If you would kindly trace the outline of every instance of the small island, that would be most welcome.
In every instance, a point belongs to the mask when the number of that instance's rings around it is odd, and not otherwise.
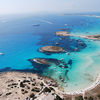
[[[96,34],[98,35],[73,35],[71,36],[78,37],[87,39],[96,40],[100,40],[100,34]]]
[[[96,40],[100,40],[100,34],[94,35],[81,35],[69,34],[70,33],[63,31],[59,31],[61,32],[56,32],[55,35],[60,36],[64,36],[64,37],[68,36],[77,37],[83,38]]]
[[[93,35],[85,36],[89,39],[93,39],[100,40],[100,34],[96,35]]]
[[[46,47],[42,47],[41,46],[40,51],[45,52],[55,53],[62,52],[64,50],[60,47],[56,46],[44,46]]]
[[[69,32],[65,31],[58,31],[60,32],[55,32],[55,35],[60,36],[70,36]]]

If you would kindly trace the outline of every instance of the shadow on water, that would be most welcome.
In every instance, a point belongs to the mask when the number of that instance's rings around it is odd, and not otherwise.
[[[10,67],[6,67],[2,69],[0,69],[0,73],[5,72],[13,72],[11,71],[20,72],[24,72],[33,73],[37,73],[41,75],[41,74],[38,70],[34,70],[34,68],[30,69],[13,69]]]
[[[56,36],[52,34],[45,34],[43,35],[43,34],[39,36],[41,37],[39,43],[38,41],[37,45],[48,46],[46,45],[50,46],[50,45],[54,46],[58,46],[62,47],[65,51],[70,52],[78,52],[87,47],[87,46],[83,40],[79,39],[72,39],[69,37],[65,37],[59,36],[61,37],[57,36]]]

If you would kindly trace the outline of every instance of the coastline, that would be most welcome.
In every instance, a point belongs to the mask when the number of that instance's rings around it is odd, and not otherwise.
[[[71,100],[75,100],[76,96],[77,97],[83,96],[81,97],[86,98],[84,97],[88,98],[91,97],[96,98],[92,100],[98,100],[98,95],[100,95],[100,74],[99,74],[95,81],[92,83],[94,84],[92,84],[88,87],[82,90],[80,90],[80,92],[75,91],[71,93],[69,93],[67,92],[64,96],[64,98],[68,98],[67,99],[71,98]],[[87,99],[87,100],[88,100],[89,99]]]
[[[67,36],[76,37],[83,38],[93,40],[100,40],[100,34],[96,35],[74,35],[73,33],[71,34],[70,34],[66,33],[68,34],[64,33],[59,33],[61,34],[56,34],[56,36],[58,36],[69,37]]]
[[[26,72],[25,73],[23,72],[17,72],[11,71],[13,72],[8,72],[0,73],[0,100],[19,100],[20,97],[20,100],[26,100],[27,96],[29,99],[30,95],[33,95],[34,93],[34,97],[31,97],[35,99],[33,100],[40,100],[41,96],[45,98],[48,96],[46,95],[48,95],[53,98],[54,98],[59,95],[59,97],[63,98],[63,92],[58,90],[57,82],[50,78],[46,77],[42,77],[37,74],[30,73]]]
[[[83,96],[83,97],[87,96],[87,97],[93,94],[97,95],[96,96],[100,93],[98,92],[100,88],[100,76],[99,74],[96,80],[91,86],[86,88],[82,90],[80,90],[80,92],[75,91],[71,93],[65,92],[61,89],[61,86],[59,90],[59,85],[58,87],[57,82],[50,78],[44,76],[40,76],[37,74],[30,73],[26,72],[16,72],[14,71],[10,72],[4,72],[0,73],[0,85],[1,83],[0,90],[1,90],[0,94],[0,98],[4,100],[6,100],[6,98],[10,98],[8,99],[11,100],[13,95],[13,100],[15,100],[14,97],[16,97],[16,93],[15,95],[14,92],[19,93],[17,92],[22,93],[18,91],[21,91],[19,90],[24,88],[20,87],[17,90],[17,86],[15,85],[16,87],[14,88],[13,86],[13,89],[7,87],[8,84],[10,87],[11,83],[16,84],[14,83],[18,84],[24,80],[25,81],[24,79],[26,79],[27,82],[28,80],[33,78],[37,80],[37,82],[41,82],[43,83],[45,87],[50,88],[48,87],[52,87],[55,91],[54,91],[50,93],[48,93],[45,95],[45,93],[43,93],[41,94],[45,96],[44,97],[48,95],[47,94],[52,96],[51,93],[54,93],[62,98],[70,98],[70,99],[74,98],[78,96]],[[24,95],[22,94],[17,94],[20,98],[25,99],[25,97],[27,97],[31,94],[29,93],[33,93],[29,91],[31,90],[25,88],[27,92],[28,91],[30,92],[25,94]],[[37,98],[41,98],[41,95],[39,95],[39,91],[36,95]],[[12,93],[10,97],[10,95],[6,96],[8,95],[5,95],[6,92],[6,94],[8,93]],[[39,86],[37,85],[36,85],[37,87]],[[30,83],[31,85],[31,80]],[[40,83],[35,83],[38,84]],[[93,91],[98,91],[96,92]],[[37,100],[36,98],[35,100]],[[14,81],[11,81],[12,80]],[[19,80],[21,81],[18,81]]]

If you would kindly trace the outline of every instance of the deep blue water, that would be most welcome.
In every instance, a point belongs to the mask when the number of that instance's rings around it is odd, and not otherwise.
[[[56,15],[42,15],[34,16],[36,15],[32,16],[1,16],[0,19],[0,52],[4,53],[4,55],[0,55],[0,71],[4,72],[6,71],[17,70],[31,72],[36,72],[42,75],[48,76],[54,79],[60,83],[58,84],[64,87],[70,91],[76,90],[75,89],[79,90],[79,87],[84,88],[92,83],[99,72],[95,73],[92,71],[93,69],[98,70],[99,68],[99,64],[100,66],[98,54],[99,55],[100,44],[99,41],[92,41],[85,39],[74,37],[65,37],[62,41],[58,38],[61,38],[53,34],[57,31],[67,30],[71,34],[86,35],[99,34],[100,32],[100,19],[95,17],[74,15],[62,15],[64,16]],[[67,65],[69,61],[73,61],[72,62],[71,66],[69,63],[68,68],[63,69],[54,64],[46,68],[44,66],[42,69],[31,64],[28,60],[28,59],[35,58],[39,58],[37,57],[44,58],[54,58],[59,60],[64,57],[64,61]],[[70,55],[66,55],[66,53],[59,53],[47,55],[47,54],[39,52],[39,48],[43,46],[50,45],[56,45],[56,42],[60,43],[59,44],[65,51],[70,53]],[[62,78],[66,81],[64,82],[63,82],[58,78]],[[39,26],[32,26],[35,24],[39,24]],[[78,41],[81,41],[81,45],[80,45]],[[95,55],[92,55],[94,51]],[[94,74],[94,76],[90,76],[93,74]],[[76,48],[78,48],[77,52]],[[56,67],[55,71],[54,67]],[[79,74],[78,76],[76,75]],[[86,83],[84,84],[81,83]],[[82,84],[80,85],[77,84]],[[91,70],[91,74],[90,73]]]

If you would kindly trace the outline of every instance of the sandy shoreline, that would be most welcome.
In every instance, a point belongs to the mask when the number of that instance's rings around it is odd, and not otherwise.
[[[93,84],[86,88],[82,90],[80,90],[80,92],[75,91],[75,92],[70,93],[66,93],[64,96],[66,98],[70,97],[71,99],[72,100],[73,97],[73,100],[75,100],[75,97],[82,96],[83,98],[85,97],[89,98],[90,97],[95,98],[92,100],[99,100],[98,97],[99,94],[100,96],[100,76],[99,74],[95,82],[93,82]],[[86,99],[86,100],[90,100],[88,99]],[[84,99],[84,100],[85,100],[85,99]]]
[[[56,36],[60,36],[67,37],[67,36],[76,37],[88,39],[93,40],[100,40],[100,34],[94,35],[75,35],[74,33],[70,34],[68,32],[64,31],[60,31],[55,33]]]
[[[93,40],[100,40],[100,38],[95,38],[94,36],[96,35],[79,35],[69,34],[68,36],[76,37],[88,39]],[[98,36],[100,36],[99,34]]]
[[[55,99],[57,95],[63,99],[65,100],[67,100],[63,98],[67,98],[68,100],[72,100],[73,97],[73,100],[75,99],[75,97],[79,96],[88,97],[90,96],[97,97],[98,94],[99,96],[100,90],[100,75],[98,76],[96,81],[89,87],[85,89],[84,89],[79,92],[76,91],[72,93],[67,93],[69,92],[65,93],[61,88],[59,88],[57,84],[53,79],[45,77],[42,77],[37,74],[30,73],[24,72],[3,72],[5,73],[0,73],[0,100],[26,100],[27,97],[31,98],[30,97],[33,93],[34,95],[34,96],[32,100],[47,100],[43,98],[47,98],[49,100],[47,94],[48,95],[53,99],[50,99],[50,100],[54,100],[54,97]],[[47,88],[47,91],[46,92],[42,92],[46,89],[44,88]],[[96,98],[95,100],[97,100]]]

